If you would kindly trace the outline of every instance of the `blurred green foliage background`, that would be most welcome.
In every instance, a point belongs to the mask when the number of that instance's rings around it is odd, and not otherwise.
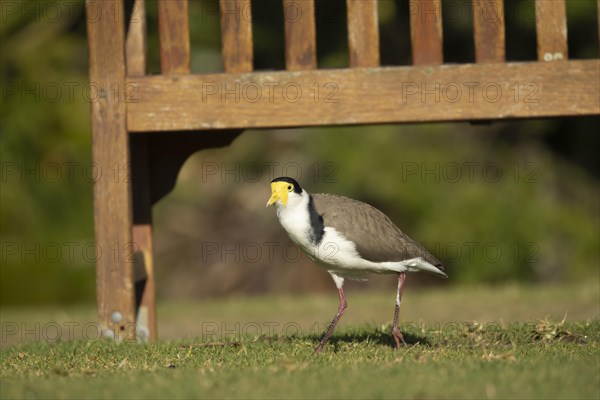
[[[209,150],[192,156],[181,171],[176,189],[155,207],[155,250],[159,298],[214,296],[236,293],[300,292],[332,289],[329,276],[293,250],[270,208],[264,209],[273,175],[292,175],[310,192],[328,191],[367,201],[381,209],[404,230],[439,256],[447,265],[451,279],[443,284],[580,281],[599,278],[599,167],[597,158],[599,119],[595,117],[499,122],[473,125],[468,123],[320,128],[245,132],[228,148]],[[69,1],[6,1],[1,4],[0,205],[1,260],[0,303],[4,305],[93,301],[95,284],[93,236],[91,140],[84,3]],[[192,0],[189,7],[193,73],[222,71],[217,1]],[[253,1],[255,69],[284,69],[283,10],[280,0]],[[345,1],[316,1],[318,68],[347,67]],[[411,65],[407,1],[379,0],[382,64],[387,65]],[[470,1],[444,0],[444,49],[447,62],[473,62],[473,51]],[[535,22],[533,1],[506,0],[507,57],[509,61],[535,60]],[[598,58],[598,29],[596,0],[567,1],[570,58]],[[159,73],[156,1],[148,1],[148,73]],[[378,277],[359,287],[394,287],[394,279]],[[426,277],[418,277],[419,282],[433,283]]]

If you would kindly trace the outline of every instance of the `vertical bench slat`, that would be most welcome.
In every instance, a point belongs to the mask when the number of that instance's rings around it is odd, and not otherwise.
[[[484,63],[505,62],[505,32],[504,9],[504,0],[473,0],[474,29],[475,59],[477,63]]]
[[[89,73],[92,86],[96,91],[96,101],[91,101],[91,113],[93,144],[92,154],[95,166],[102,172],[94,184],[94,212],[96,245],[102,255],[97,257],[97,298],[100,323],[104,334],[118,339],[135,338],[135,305],[132,261],[126,256],[132,253],[132,226],[131,187],[126,174],[130,161],[127,125],[127,104],[125,100],[126,66],[125,54],[124,1],[88,0],[86,11],[95,13],[87,16],[89,55]]]
[[[441,0],[410,0],[409,7],[413,65],[434,65],[443,63],[442,28]]]
[[[188,16],[188,0],[158,0],[158,9],[159,41],[160,51],[161,73],[166,74],[188,74],[190,71],[190,46]]]
[[[380,63],[379,34],[378,27],[378,19],[377,0],[347,0],[348,39],[350,62],[350,67],[378,67]]]
[[[126,45],[127,76],[144,76],[146,73],[146,25],[145,0],[135,0],[134,2],[132,14],[127,32]]]
[[[565,0],[536,0],[535,4],[536,16],[537,50],[538,61],[548,61],[559,60],[568,58],[567,32],[566,15],[566,7]]]
[[[315,69],[317,67],[316,50],[314,0],[284,0],[283,4],[284,10],[285,37],[286,55],[286,69],[291,71]]]
[[[221,31],[222,39],[222,53],[225,72],[251,72],[253,69],[253,48],[252,35],[251,4],[250,0],[220,0]]]
[[[150,169],[150,147],[151,143],[149,135],[131,135],[130,138],[132,169],[133,225],[132,236],[136,246],[134,256],[134,272],[136,299],[139,303],[136,317],[138,328],[138,338],[142,341],[153,341],[157,340],[155,289],[153,247],[152,205],[150,199],[150,184],[151,180]]]
[[[149,135],[137,135],[130,138],[130,152],[133,178],[132,184],[133,224],[132,237],[136,247],[134,262],[134,277],[136,292],[136,300],[139,300],[136,321],[138,329],[138,339],[145,341],[153,341],[157,340],[153,252],[152,229],[152,211],[149,199],[150,193],[149,152]],[[126,53],[127,73],[128,77],[137,77],[146,75],[147,56],[145,0],[135,0],[127,34],[126,45]]]

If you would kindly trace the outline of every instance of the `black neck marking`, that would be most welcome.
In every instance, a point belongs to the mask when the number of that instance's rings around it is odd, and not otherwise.
[[[311,229],[310,235],[310,239],[313,244],[318,245],[321,243],[324,233],[324,225],[322,216],[318,213],[314,205],[312,196],[309,196],[308,210],[309,214]]]

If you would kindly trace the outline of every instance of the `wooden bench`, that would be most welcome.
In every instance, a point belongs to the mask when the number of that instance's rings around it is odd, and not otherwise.
[[[155,296],[152,249],[152,205],[172,189],[180,167],[188,156],[201,149],[229,144],[243,129],[328,125],[493,120],[516,118],[592,115],[600,114],[600,60],[568,60],[565,0],[536,0],[537,62],[506,62],[503,0],[473,0],[475,63],[444,65],[440,0],[410,0],[410,30],[413,66],[380,67],[377,2],[369,0],[347,0],[348,43],[350,64],[349,68],[323,70],[317,69],[314,0],[282,0],[285,7],[296,7],[301,18],[285,19],[286,71],[253,71],[253,42],[249,0],[220,0],[223,74],[191,74],[188,4],[185,0],[158,0],[161,75],[146,75],[146,22],[144,1],[87,0],[90,81],[96,93],[92,104],[93,160],[102,172],[94,188],[95,235],[100,254],[97,263],[97,297],[100,322],[104,335],[120,339],[156,340]],[[526,82],[535,82],[535,87],[527,87]],[[316,102],[315,90],[321,91]]]

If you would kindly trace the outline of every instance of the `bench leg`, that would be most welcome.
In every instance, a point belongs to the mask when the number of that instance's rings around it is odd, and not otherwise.
[[[131,146],[133,186],[133,238],[136,248],[136,263],[134,267],[134,275],[136,299],[136,314],[138,341],[155,341],[157,337],[156,321],[155,288],[152,233],[153,233],[150,197],[149,152],[149,139],[147,135],[132,135],[130,142]]]
[[[96,175],[94,185],[94,213],[97,250],[97,299],[100,325],[103,335],[118,340],[136,339],[135,304],[133,273],[134,245],[132,240],[131,181],[128,176],[130,162],[128,135],[126,124],[125,81],[125,45],[122,1],[88,0],[86,11],[95,13],[88,15],[87,25],[88,31],[90,86],[93,90],[91,106],[93,145],[92,152]],[[117,15],[119,18],[99,18],[98,15]]]
[[[129,164],[127,142],[117,135],[114,129],[100,130],[94,138],[93,160],[101,175],[94,184],[94,213],[97,250],[97,301],[101,327],[104,336],[119,340],[135,339],[135,305],[133,271],[135,256],[135,248],[132,237],[131,188],[127,178],[121,168]],[[119,171],[118,175],[113,175],[113,171]]]

